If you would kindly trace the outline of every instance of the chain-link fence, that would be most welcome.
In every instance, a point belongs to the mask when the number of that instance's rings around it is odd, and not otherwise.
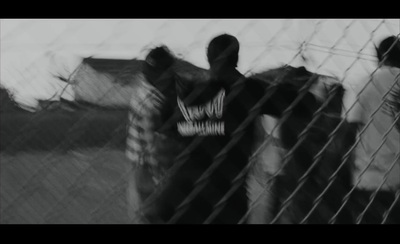
[[[281,20],[211,20],[196,20],[2,20],[1,69],[1,133],[0,137],[1,177],[1,223],[134,223],[130,212],[132,208],[131,181],[136,169],[125,155],[129,104],[144,66],[142,59],[149,49],[161,43],[165,44],[182,59],[177,67],[179,76],[188,80],[199,80],[207,78],[205,49],[213,36],[225,32],[235,35],[240,42],[239,70],[245,75],[275,82],[285,82],[286,70],[273,73],[280,65],[303,66],[316,75],[308,78],[298,89],[298,96],[285,110],[277,121],[270,117],[259,117],[259,133],[263,132],[246,165],[231,179],[229,189],[212,207],[211,214],[202,222],[211,223],[226,207],[225,202],[246,184],[248,207],[238,223],[385,223],[393,221],[399,208],[400,151],[398,134],[399,112],[394,112],[389,126],[382,126],[379,111],[387,105],[386,98],[394,95],[400,86],[398,73],[392,77],[391,86],[384,90],[372,77],[380,72],[383,62],[379,63],[376,57],[376,47],[382,39],[390,35],[399,36],[400,21],[395,19]],[[226,150],[234,148],[248,122],[257,118],[257,106],[249,111],[248,117],[234,134],[228,144],[196,180],[183,200],[174,211],[169,223],[175,223],[189,208],[223,160]],[[377,107],[361,107],[369,115],[355,137],[347,120],[351,110],[361,104],[363,92],[373,90],[383,92]],[[317,100],[311,119],[300,118],[294,109],[310,91]],[[364,165],[356,161],[370,127],[378,128],[367,139],[376,141]],[[189,146],[175,160],[167,175],[172,175],[188,161],[186,156],[194,149]],[[128,70],[131,79],[119,80],[120,70]],[[275,93],[273,85],[262,98],[265,102]],[[380,152],[385,153],[387,161],[379,163]],[[335,84],[341,84],[345,90],[345,95]],[[138,32],[131,35],[127,34],[136,27]],[[192,63],[204,68],[195,67]]]

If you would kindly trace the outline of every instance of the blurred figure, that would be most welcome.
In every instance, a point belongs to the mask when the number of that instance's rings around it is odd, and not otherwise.
[[[249,176],[250,203],[256,201],[256,205],[251,211],[249,217],[249,223],[261,224],[272,223],[295,224],[303,223],[318,224],[327,224],[330,220],[341,207],[343,198],[350,190],[350,169],[347,162],[338,170],[342,162],[342,157],[352,144],[350,139],[347,135],[347,125],[344,123],[336,130],[341,120],[342,104],[344,89],[336,78],[310,73],[304,67],[296,68],[285,66],[253,75],[265,80],[273,80],[282,75],[281,83],[289,83],[299,92],[305,84],[309,84],[308,93],[313,95],[315,99],[314,103],[309,105],[312,116],[298,112],[295,107],[286,118],[264,115],[261,119],[261,126],[257,126],[256,147],[266,143],[255,159],[254,167]],[[351,223],[351,215],[346,207],[342,209],[336,218],[336,223]],[[299,143],[299,136],[307,127],[307,132],[301,138]],[[323,191],[324,193],[318,203],[314,202]],[[284,157],[290,150],[291,154],[284,163]],[[315,155],[319,155],[318,163],[314,164]],[[329,135],[335,130],[335,136],[330,140]],[[332,182],[330,181],[332,174],[336,175]],[[298,189],[300,180],[303,184]],[[330,101],[322,107],[325,101]],[[288,205],[284,204],[290,198]],[[308,127],[312,121],[313,125]],[[296,145],[296,149],[292,149]]]
[[[168,103],[166,101],[171,96],[169,92],[174,92],[175,88],[174,74],[170,68],[175,61],[175,58],[166,46],[160,46],[151,50],[145,58],[145,64],[143,68],[143,73],[136,78],[137,85],[135,91],[132,95],[129,114],[126,155],[131,162],[133,167],[129,176],[128,183],[127,197],[128,203],[128,213],[133,223],[147,223],[147,221],[140,216],[140,207],[142,203],[155,189],[162,175],[162,167],[160,167],[160,162],[156,145],[156,141],[163,140],[162,135],[156,134],[156,128],[160,126],[161,121],[162,111],[166,109]]]
[[[384,39],[377,48],[377,57],[381,66],[369,77],[362,82],[356,94],[361,91],[359,99],[352,98],[345,102],[350,106],[355,103],[354,107],[349,111],[347,120],[352,123],[354,133],[358,133],[360,140],[355,149],[355,164],[353,182],[356,188],[351,197],[357,223],[372,224],[384,223],[393,224],[400,224],[400,201],[395,202],[396,194],[400,194],[400,161],[399,157],[400,149],[399,113],[400,95],[400,43],[398,37],[391,36]],[[366,85],[370,80],[372,82]],[[366,86],[365,90],[361,90]]]

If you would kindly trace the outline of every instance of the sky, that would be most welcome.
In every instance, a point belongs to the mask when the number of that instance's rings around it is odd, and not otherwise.
[[[374,46],[383,38],[389,35],[398,35],[400,31],[400,19],[221,19],[0,19],[0,29],[1,52],[0,59],[0,83],[14,93],[17,102],[29,106],[36,106],[38,99],[58,98],[66,84],[59,81],[55,76],[68,77],[78,66],[84,57],[114,58],[123,59],[144,58],[148,49],[157,45],[166,44],[176,55],[204,68],[208,68],[205,52],[207,44],[214,36],[224,33],[236,35],[241,45],[238,69],[244,73],[261,71],[287,63],[297,66],[303,65],[311,71],[337,76],[347,84],[356,83],[358,78],[372,71],[376,65]],[[67,99],[73,99],[73,91],[67,89],[62,96]],[[297,55],[301,52],[306,59],[306,62]]]

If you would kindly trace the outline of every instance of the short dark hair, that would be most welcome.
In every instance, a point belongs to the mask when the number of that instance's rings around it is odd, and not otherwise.
[[[232,66],[236,67],[238,62],[239,46],[239,42],[236,37],[228,34],[222,34],[212,39],[208,46],[207,51],[207,55],[208,61],[211,65],[215,63],[220,62]]]
[[[174,63],[175,59],[174,55],[171,52],[165,45],[164,45],[153,48],[149,53],[148,53],[145,59],[146,63],[150,66],[154,68],[163,70],[168,68]]]
[[[399,38],[393,35],[394,36],[391,36],[387,37],[381,41],[379,45],[376,49],[379,62],[381,62],[385,59],[384,63],[388,63],[390,64],[399,66],[400,64],[400,42]],[[385,58],[386,55],[386,60]]]

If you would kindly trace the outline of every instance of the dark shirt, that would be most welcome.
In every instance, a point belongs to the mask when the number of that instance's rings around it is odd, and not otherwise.
[[[241,174],[249,162],[249,157],[253,149],[255,121],[258,115],[267,114],[278,117],[282,116],[283,111],[294,101],[298,94],[298,88],[288,83],[282,83],[275,87],[271,86],[271,81],[254,78],[246,78],[234,69],[211,78],[208,82],[199,84],[186,83],[182,82],[177,85],[177,105],[175,116],[160,130],[164,133],[170,133],[189,149],[182,153],[186,156],[175,162],[180,165],[167,180],[155,201],[157,206],[157,214],[164,222],[181,223],[202,223],[208,219],[214,211],[215,216],[209,218],[209,223],[233,224],[238,223],[247,211],[247,201],[245,183],[245,174]],[[294,113],[311,118],[313,109],[310,105],[316,104],[315,97],[308,93],[293,110]],[[211,166],[212,172],[200,182],[198,180]],[[182,208],[177,207],[191,194],[190,201]],[[263,99],[264,95],[271,93],[269,99]],[[220,201],[224,203],[219,208],[215,208]]]
[[[173,129],[187,144],[191,143],[195,138],[202,137],[202,142],[197,148],[193,150],[193,154],[199,154],[195,157],[210,162],[231,140],[237,140],[234,147],[238,150],[229,150],[229,154],[235,155],[233,158],[240,162],[241,168],[251,152],[251,145],[253,141],[253,129],[255,120],[258,115],[265,114],[271,115],[277,117],[281,117],[283,112],[294,100],[298,95],[298,88],[288,83],[282,83],[273,88],[268,81],[255,78],[246,78],[234,72],[233,75],[219,77],[211,80],[207,83],[178,89],[178,105],[180,112]],[[292,113],[299,116],[311,118],[314,110],[312,106],[316,103],[315,97],[308,92],[301,101],[292,109]],[[238,79],[242,79],[238,84],[234,84]],[[260,101],[264,96],[268,96],[264,101]]]

